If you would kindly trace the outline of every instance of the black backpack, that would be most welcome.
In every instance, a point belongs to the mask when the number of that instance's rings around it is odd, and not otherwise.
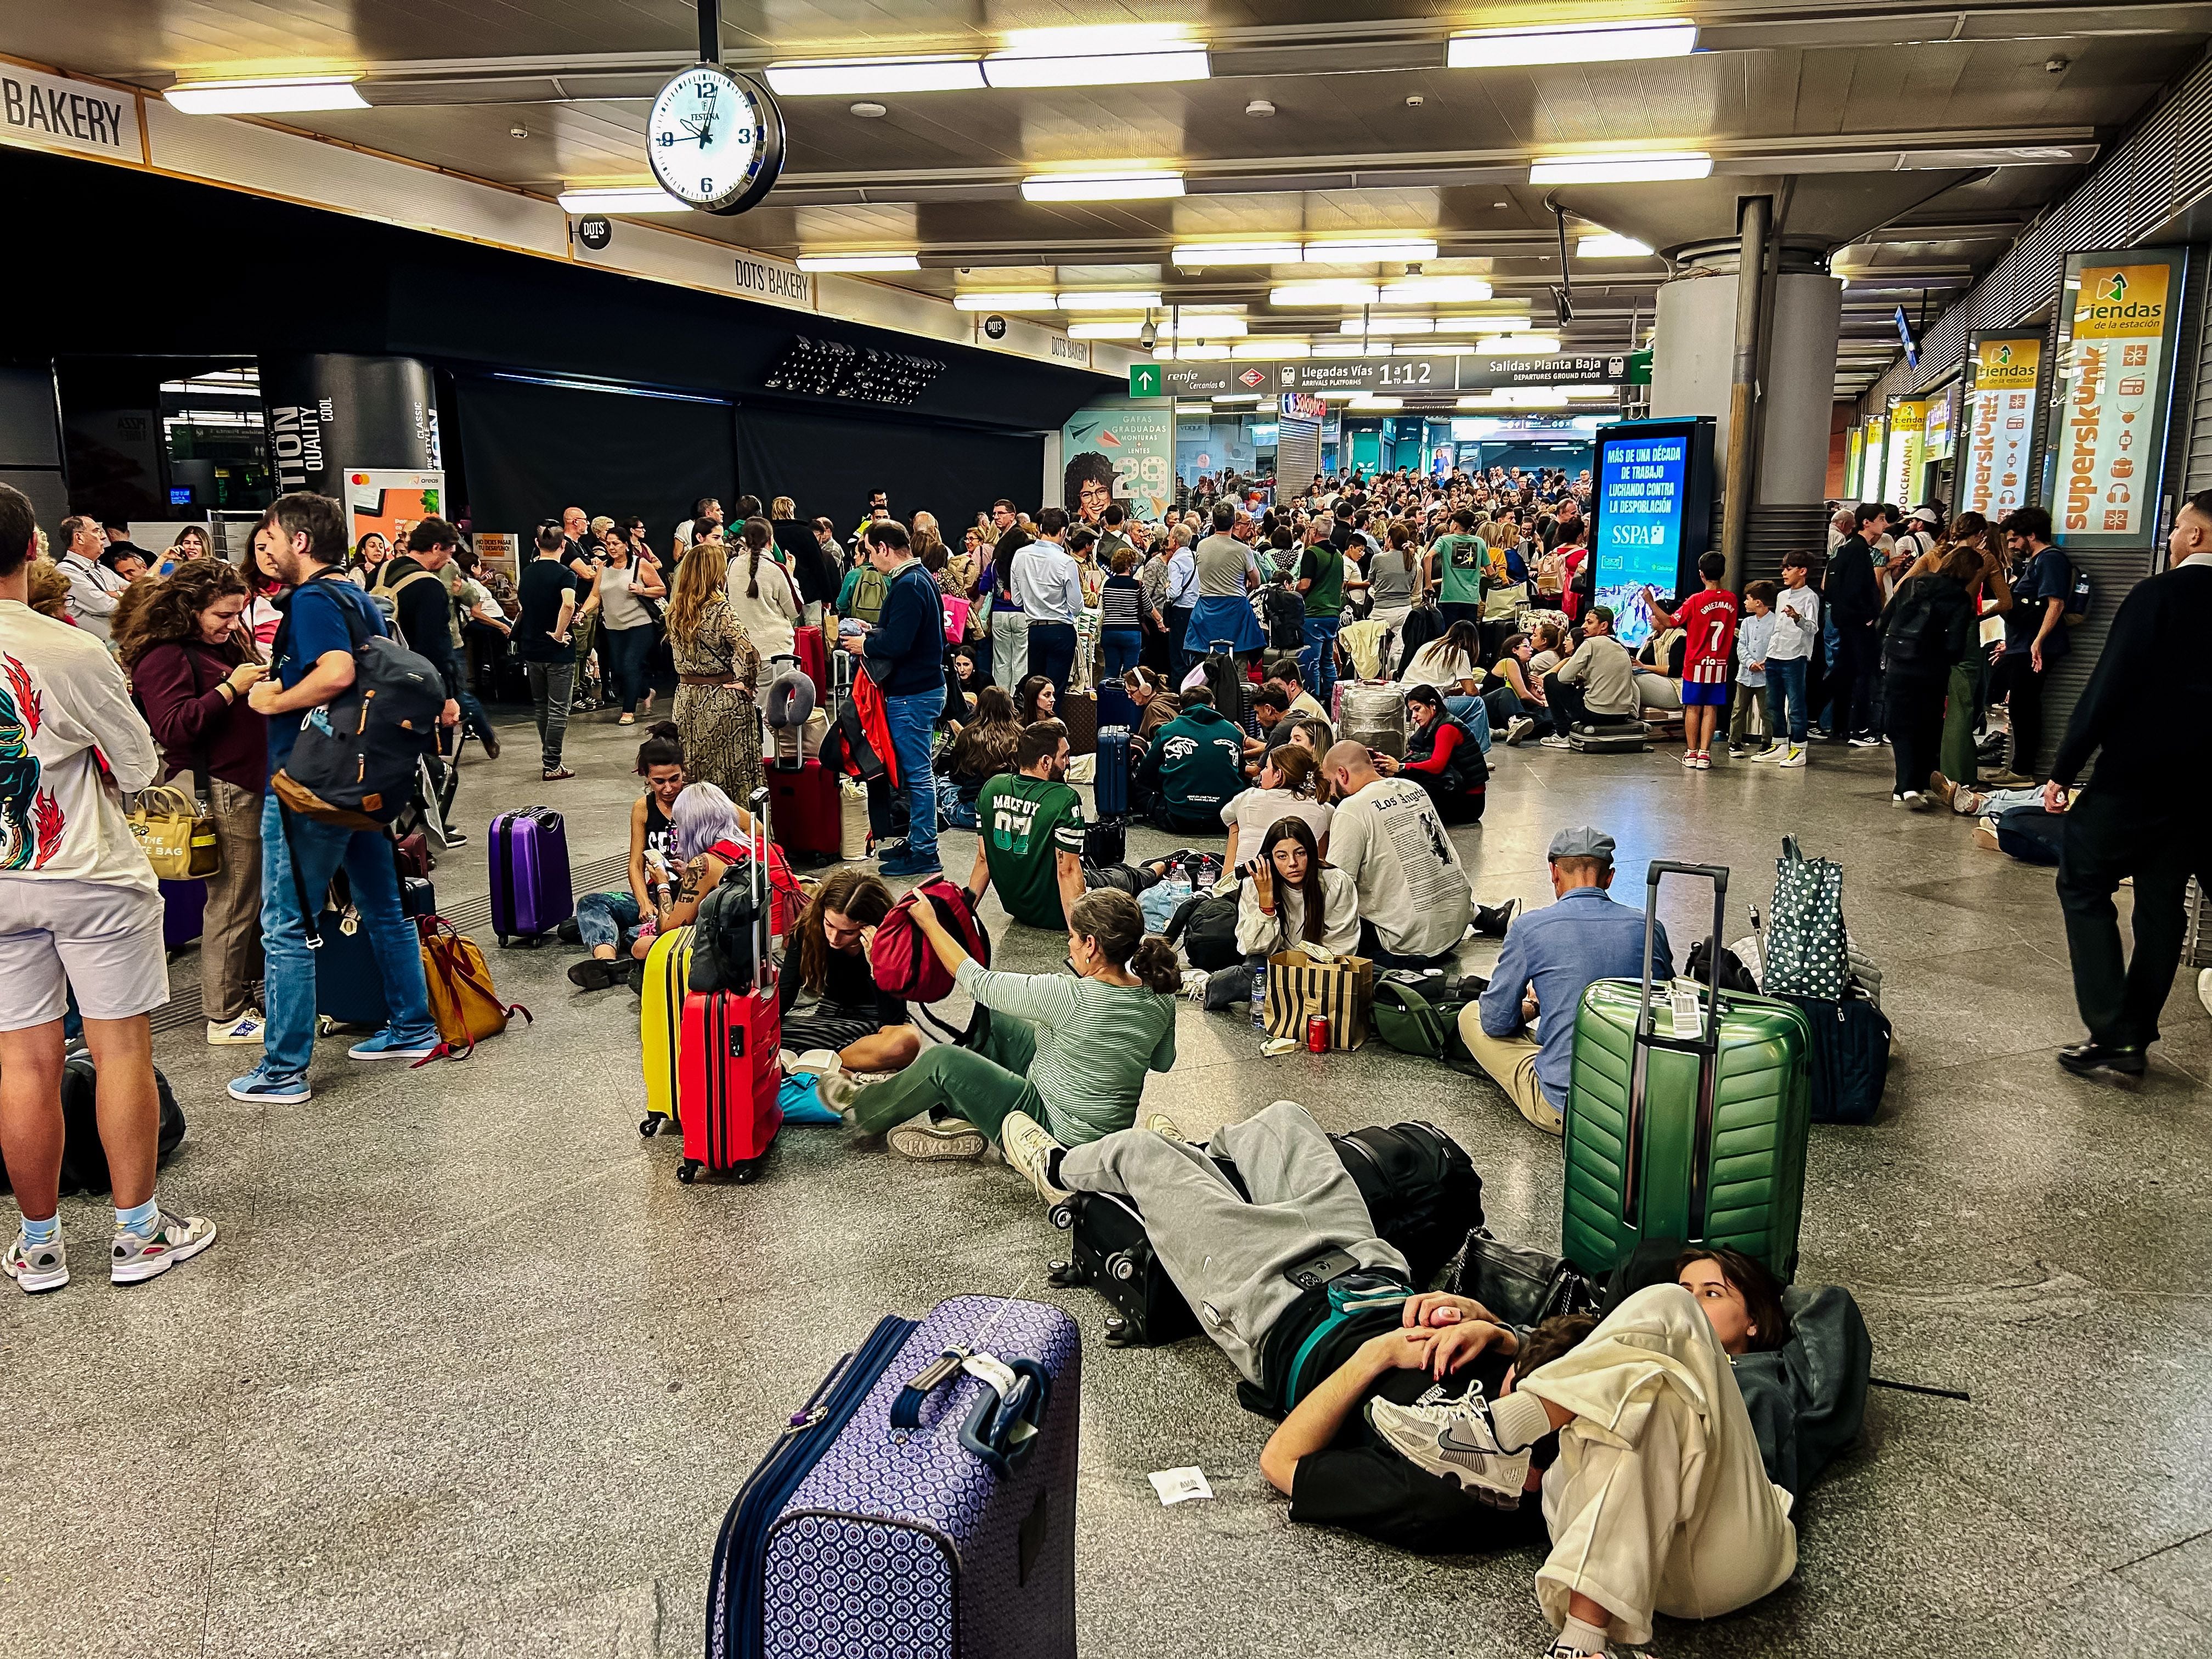
[[[769,895],[757,879],[750,860],[728,866],[720,882],[701,900],[692,927],[687,985],[693,993],[750,993],[759,971],[757,940],[762,930]]]
[[[1266,589],[1264,606],[1269,646],[1278,649],[1303,649],[1304,643],[1305,606],[1302,597],[1290,586],[1278,584]]]
[[[65,1196],[82,1192],[95,1195],[109,1192],[112,1183],[106,1152],[99,1135],[96,1108],[97,1075],[95,1064],[88,1050],[80,1050],[69,1055],[63,1068],[60,1095],[64,1127],[64,1139],[58,1191]],[[155,1074],[159,1102],[156,1164],[166,1163],[185,1136],[186,1123],[168,1080],[157,1068]],[[0,1188],[8,1185],[4,1165],[0,1165]]]
[[[432,751],[447,693],[441,675],[430,662],[373,629],[355,599],[339,600],[354,648],[355,681],[328,704],[305,714],[289,759],[270,781],[283,806],[300,816],[356,830],[379,830],[391,824],[414,798],[422,760]],[[353,589],[341,579],[325,574],[316,579]]]
[[[1236,940],[1237,901],[1233,890],[1229,895],[1200,894],[1183,902],[1171,917],[1164,933],[1168,943],[1179,945],[1191,966],[1210,973],[1235,965],[1243,959]]]
[[[1914,578],[1899,592],[1886,641],[1886,660],[1898,666],[1929,667],[1948,665],[1952,661],[1950,625],[1936,604],[1939,578]]]

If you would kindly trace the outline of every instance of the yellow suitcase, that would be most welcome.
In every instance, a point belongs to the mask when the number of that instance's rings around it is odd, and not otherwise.
[[[684,926],[656,937],[646,959],[641,1010],[641,1052],[648,1114],[639,1124],[640,1134],[651,1138],[665,1126],[677,1126],[677,1073],[683,1011],[687,986],[691,929]]]

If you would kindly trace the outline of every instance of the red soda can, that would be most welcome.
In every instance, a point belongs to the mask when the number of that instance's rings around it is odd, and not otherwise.
[[[1316,1014],[1310,1017],[1306,1032],[1306,1047],[1310,1052],[1316,1054],[1326,1053],[1329,1048],[1329,1023],[1327,1016]]]

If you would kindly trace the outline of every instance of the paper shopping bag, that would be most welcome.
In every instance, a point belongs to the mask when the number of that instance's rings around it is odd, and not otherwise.
[[[1333,1049],[1354,1049],[1364,1043],[1373,997],[1374,971],[1370,959],[1350,956],[1318,959],[1295,949],[1269,957],[1264,1018],[1270,1036],[1306,1042],[1310,1018],[1318,1014],[1328,1021],[1328,1047]]]

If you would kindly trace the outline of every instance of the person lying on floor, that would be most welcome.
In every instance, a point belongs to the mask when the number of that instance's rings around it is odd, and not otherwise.
[[[811,897],[787,945],[779,980],[782,1048],[802,1054],[815,1050],[835,1050],[839,1064],[849,1072],[895,1072],[910,1064],[921,1050],[921,1040],[902,1000],[883,991],[873,980],[866,945],[894,905],[894,896],[878,876],[864,867],[847,864],[829,872]],[[817,1000],[809,1010],[799,1012],[797,1004],[802,990]]]
[[[1083,860],[1085,827],[1080,796],[1066,781],[1070,757],[1066,728],[1057,720],[1043,720],[1021,728],[1014,755],[1019,770],[989,778],[977,799],[977,852],[966,886],[975,903],[995,882],[1002,904],[1015,921],[1057,932],[1070,924],[1075,903],[1087,890],[1110,888],[1134,895],[1159,882],[1167,860],[1144,865],[1088,866]]]
[[[630,810],[628,891],[586,894],[576,902],[577,931],[588,956],[570,966],[568,977],[583,990],[599,990],[629,978],[629,961],[643,959],[656,935],[654,890],[672,884],[671,811],[685,786],[684,758],[678,726],[671,720],[654,724],[637,751],[635,772],[646,781],[646,789]]]
[[[1024,975],[987,969],[970,957],[927,903],[914,906],[914,921],[958,987],[990,1015],[979,1048],[935,1043],[881,1081],[857,1078],[842,1065],[821,1077],[820,1098],[864,1133],[886,1133],[892,1150],[918,1159],[978,1158],[994,1142],[1005,1146],[1006,1125],[1015,1119],[1071,1146],[1125,1128],[1134,1121],[1146,1074],[1172,1068],[1180,963],[1174,946],[1147,934],[1137,900],[1115,889],[1082,893],[1069,907],[1066,957],[1074,974]]]

